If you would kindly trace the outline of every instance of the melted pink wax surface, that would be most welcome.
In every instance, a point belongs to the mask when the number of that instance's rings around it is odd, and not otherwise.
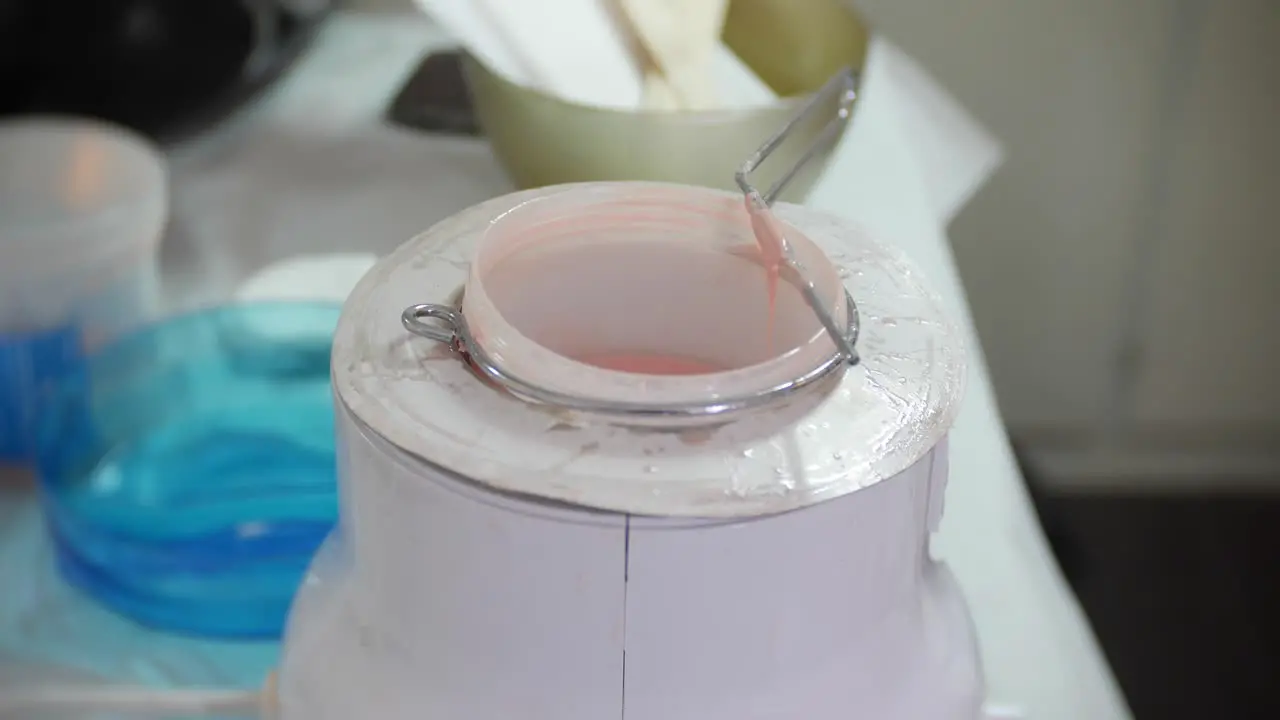
[[[785,248],[785,235],[782,225],[758,193],[745,195],[745,206],[766,273],[769,313],[767,321],[767,333],[772,338],[776,312],[777,289]],[[658,375],[695,375],[721,372],[727,369],[704,361],[685,357],[643,353],[597,353],[580,355],[574,358],[580,362],[609,370],[639,374]],[[596,221],[606,227],[622,219],[635,221],[647,219],[650,215],[643,208],[627,213],[613,213],[608,218]],[[546,231],[568,226],[580,231],[583,225],[581,218],[548,221],[541,230]],[[665,202],[667,196],[655,196]]]
[[[694,375],[721,372],[723,368],[699,360],[676,356],[636,353],[600,353],[579,356],[575,358],[580,362],[608,370],[649,375]]]
[[[781,266],[785,250],[785,236],[781,224],[769,210],[767,205],[757,193],[746,195],[745,205],[766,272],[769,309],[767,332],[772,337],[776,307],[777,289]],[[719,372],[724,369],[703,361],[684,357],[636,353],[600,353],[576,357],[578,361],[608,370],[651,375],[693,375]]]

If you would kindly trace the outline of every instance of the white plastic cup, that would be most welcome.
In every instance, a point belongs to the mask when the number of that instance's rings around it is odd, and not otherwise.
[[[0,463],[28,461],[29,435],[41,386],[77,366],[85,352],[155,316],[159,300],[158,246],[168,214],[167,171],[163,154],[149,141],[123,128],[83,118],[33,117],[0,122]]]

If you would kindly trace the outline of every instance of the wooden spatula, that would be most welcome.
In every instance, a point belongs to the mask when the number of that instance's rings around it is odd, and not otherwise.
[[[707,109],[718,106],[718,96],[713,73],[713,60],[726,15],[728,0],[618,0],[622,13],[669,87],[681,109]]]

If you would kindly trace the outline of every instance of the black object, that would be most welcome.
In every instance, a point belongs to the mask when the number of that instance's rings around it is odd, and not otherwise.
[[[1143,490],[1126,492],[1122,486],[1092,493],[1055,488],[1042,496],[1060,524],[1089,557],[1089,572],[1071,582],[1137,720],[1275,720],[1280,717],[1280,696],[1274,689],[1280,670],[1280,566],[1276,558],[1280,542],[1280,497],[1273,492],[1229,494],[1225,490],[1202,492],[1161,492],[1157,478]]]
[[[459,135],[478,136],[480,132],[462,71],[460,50],[428,54],[423,60],[397,95],[387,112],[387,119],[392,123],[416,130]]]
[[[274,79],[297,56],[331,6],[333,0],[0,0],[0,115],[39,113],[86,115],[116,122],[163,141],[175,139],[221,118]]]

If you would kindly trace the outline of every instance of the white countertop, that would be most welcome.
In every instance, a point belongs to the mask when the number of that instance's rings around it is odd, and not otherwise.
[[[163,255],[169,289],[178,307],[228,298],[237,282],[269,262],[301,252],[358,251],[385,252],[455,211],[511,189],[483,142],[401,131],[382,124],[383,110],[426,49],[448,41],[421,17],[343,14],[325,28],[301,63],[259,102],[215,134],[174,154],[174,222]],[[938,286],[968,330],[974,359],[968,398],[952,434],[951,478],[944,523],[935,548],[954,568],[973,608],[993,702],[1022,710],[1030,720],[1122,720],[1130,716],[1081,611],[1058,570],[1039,527],[1008,444],[943,225],[954,208],[939,200],[935,152],[923,157],[903,135],[905,127],[915,133],[920,124],[903,116],[922,106],[917,96],[905,97],[897,74],[876,68],[876,59],[892,54],[878,51],[865,81],[863,97],[849,133],[809,205],[861,221],[882,238],[903,246]]]

